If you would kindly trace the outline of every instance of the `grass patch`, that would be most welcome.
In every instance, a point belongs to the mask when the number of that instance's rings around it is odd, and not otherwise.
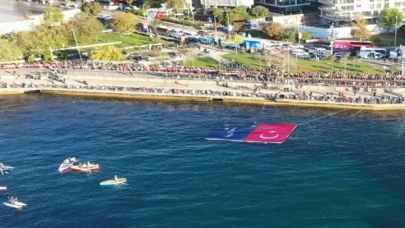
[[[290,71],[295,72],[321,72],[326,73],[331,72],[332,68],[332,62],[327,60],[320,61],[308,60],[296,60],[294,57],[290,56]],[[228,54],[221,56],[226,60],[238,62],[242,64],[251,68],[257,69],[262,68],[263,70],[266,66],[265,56],[261,55],[255,55],[246,53],[242,54],[238,54]],[[354,62],[351,59],[346,66],[346,72],[352,74],[361,73],[382,74],[385,72],[367,63],[361,62],[357,59],[356,58]],[[280,68],[283,64],[287,69],[287,59],[283,60],[281,58],[274,58],[273,64]],[[333,71],[340,71],[344,72],[345,68],[344,64],[339,62],[333,62]]]
[[[150,37],[139,34],[123,35],[119,36],[121,35],[114,33],[102,33],[99,35],[93,40],[86,42],[80,42],[79,45],[86,45],[99,44],[113,42],[117,42],[121,41],[123,43],[116,45],[119,48],[127,47],[132,46],[139,46],[149,44],[158,43],[158,40],[154,38],[150,38]],[[71,44],[72,47],[76,44]]]
[[[379,34],[374,36],[377,37],[381,40],[382,44],[381,46],[394,46],[395,42],[395,34]],[[399,34],[397,34],[397,46],[402,45],[400,44],[405,45],[405,37],[403,35]]]
[[[194,62],[194,67],[198,67],[213,68],[219,67],[219,62],[216,60],[210,57],[198,57]],[[191,67],[192,63],[188,62],[187,65],[189,67]]]

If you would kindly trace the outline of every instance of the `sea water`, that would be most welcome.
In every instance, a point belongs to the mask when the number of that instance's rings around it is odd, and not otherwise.
[[[6,201],[8,196],[15,196],[29,205],[20,212],[0,204],[0,227],[214,227],[309,227],[313,228],[370,227],[405,227],[405,167],[404,112],[387,112],[373,113],[363,111],[353,116],[356,111],[345,110],[334,115],[304,124],[308,121],[340,111],[302,108],[247,106],[197,103],[170,103],[70,98],[36,95],[0,97],[0,162],[14,166],[15,170],[9,175],[0,177],[0,186],[8,186],[8,191],[0,193],[0,200]],[[300,124],[284,144],[250,144],[230,142],[208,141],[204,139],[226,121],[236,121],[250,123],[291,123]],[[82,162],[90,161],[101,165],[99,173],[72,173],[60,174],[57,170],[60,163],[68,156],[74,156]],[[98,183],[115,176],[128,178],[128,185],[117,188],[100,187]]]

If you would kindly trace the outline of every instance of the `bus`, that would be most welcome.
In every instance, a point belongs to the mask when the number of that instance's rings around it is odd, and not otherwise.
[[[333,44],[333,51],[336,52],[348,52],[357,53],[362,47],[365,48],[369,48],[373,47],[373,45],[371,41],[359,41],[341,40],[335,40]]]
[[[367,59],[369,58],[376,59],[380,59],[387,58],[388,56],[387,49],[381,48],[361,48],[357,55],[359,58],[363,58]]]

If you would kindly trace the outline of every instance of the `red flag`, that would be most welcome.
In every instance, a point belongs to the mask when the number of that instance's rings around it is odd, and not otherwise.
[[[271,143],[283,143],[288,137],[296,127],[298,125],[290,124],[260,124],[242,141],[246,142],[250,142]]]

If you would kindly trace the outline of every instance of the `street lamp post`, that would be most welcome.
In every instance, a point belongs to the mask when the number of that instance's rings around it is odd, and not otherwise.
[[[288,54],[287,52],[288,56],[287,57],[288,64],[287,62],[288,66],[288,78],[290,74],[290,50],[288,45],[287,50]]]
[[[77,49],[79,54],[80,60],[81,62],[82,60],[82,58],[79,46],[78,45],[77,37],[76,36],[75,31],[73,28],[72,30],[74,37]]]
[[[402,59],[401,60],[402,64],[401,65],[401,76],[404,76],[404,69],[405,63],[403,45],[400,45],[401,55]]]
[[[217,36],[217,32],[216,21],[216,17],[218,17],[214,15],[213,17],[214,21],[214,32],[215,38]]]
[[[229,12],[227,8],[228,7],[224,7],[225,10],[227,14],[227,26],[228,34],[230,34],[230,25]]]
[[[397,16],[396,14],[395,20],[396,24],[395,22],[395,34],[394,45],[396,48],[397,36]]]

